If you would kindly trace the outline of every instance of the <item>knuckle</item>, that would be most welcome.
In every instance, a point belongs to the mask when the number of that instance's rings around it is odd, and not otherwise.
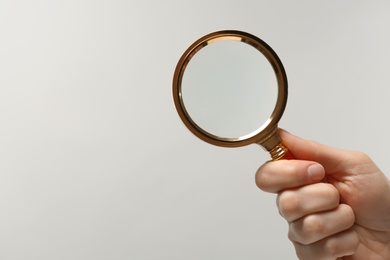
[[[338,205],[340,200],[340,196],[339,192],[336,187],[331,184],[324,183],[321,185],[324,185],[324,196],[330,200],[334,206],[336,206]]]
[[[256,183],[257,187],[266,192],[276,193],[279,189],[280,182],[277,176],[279,175],[278,168],[276,162],[271,161],[264,164],[257,170],[255,178]]]
[[[355,215],[352,208],[349,206],[345,204],[340,204],[340,207],[343,212],[344,216],[345,217],[343,217],[346,222],[349,226],[350,228],[355,222]]]
[[[299,198],[295,193],[296,192],[287,190],[279,194],[277,198],[277,203],[280,215],[286,219],[288,221],[292,221],[297,212],[299,212],[301,207],[301,204]]]
[[[302,226],[302,235],[306,237],[313,237],[323,232],[325,225],[324,221],[319,217],[315,215],[310,215],[305,218],[304,218]]]
[[[358,151],[352,151],[347,153],[346,154],[346,158],[349,158],[349,161],[353,162],[351,163],[356,163],[361,164],[362,162],[366,162],[371,161],[371,159],[366,153]]]
[[[358,151],[354,151],[353,154],[354,157],[359,161],[365,161],[370,159],[368,155],[366,153]]]
[[[325,245],[324,246],[324,250],[326,253],[327,251],[329,255],[336,257],[342,250],[344,245],[339,241],[335,239],[329,239]]]
[[[257,170],[255,178],[256,184],[258,187],[259,188],[264,191],[267,191],[268,187],[266,175],[266,164],[264,164]]]
[[[311,243],[316,240],[317,237],[321,236],[325,227],[325,224],[321,218],[315,215],[310,215],[296,222],[291,223],[289,233],[289,238],[291,241],[295,241],[300,243],[304,245],[307,245]]]
[[[357,235],[354,231],[350,230],[348,231],[343,233],[342,235],[333,237],[333,238],[327,240],[324,246],[324,251],[329,255],[335,258],[345,255],[351,255],[355,253],[359,245],[359,239]]]
[[[294,229],[292,225],[291,224],[288,232],[288,239],[292,242],[294,243],[299,241],[298,240],[296,237],[297,237],[295,233]]]

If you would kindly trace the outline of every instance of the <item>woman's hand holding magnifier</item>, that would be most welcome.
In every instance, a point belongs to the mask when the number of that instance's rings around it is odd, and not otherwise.
[[[289,239],[293,242],[297,254],[300,259],[355,259],[390,259],[390,184],[387,178],[368,156],[362,153],[342,150],[298,138],[284,131],[280,131],[280,136],[298,160],[290,160],[270,161],[261,166],[256,175],[256,182],[260,189],[268,192],[277,193],[277,204],[280,214],[289,222]]]
[[[354,259],[358,260],[379,259],[390,259],[390,182],[367,155],[357,152],[341,150],[301,139],[278,129],[278,123],[285,109],[287,98],[287,77],[281,61],[273,50],[262,40],[245,32],[235,31],[221,31],[206,35],[195,42],[185,51],[179,61],[174,74],[173,85],[173,95],[175,106],[183,122],[194,135],[211,144],[226,147],[237,147],[257,143],[269,152],[273,160],[264,164],[256,174],[257,185],[264,191],[277,193],[277,203],[280,213],[289,223],[289,237],[293,244],[300,259]]]

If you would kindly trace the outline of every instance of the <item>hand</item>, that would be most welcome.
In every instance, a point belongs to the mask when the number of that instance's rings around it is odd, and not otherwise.
[[[300,259],[353,259],[365,260],[370,259],[390,259],[390,182],[386,177],[368,156],[362,153],[337,149],[299,138],[281,130],[280,134],[285,144],[297,160],[289,160],[269,161],[259,168],[256,175],[256,182],[259,188],[268,192],[277,193],[277,204],[280,214],[289,222],[289,238],[295,246],[296,252]]]

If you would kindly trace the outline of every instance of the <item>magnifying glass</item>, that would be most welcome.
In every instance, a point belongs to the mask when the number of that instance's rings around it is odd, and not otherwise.
[[[278,123],[286,107],[288,90],[287,78],[283,65],[275,52],[265,42],[253,35],[240,31],[227,30],[210,33],[195,41],[182,55],[176,67],[173,80],[173,97],[176,109],[181,119],[190,131],[202,140],[214,145],[226,147],[237,147],[257,143],[270,153],[272,160],[285,159],[293,159],[292,155],[283,144],[278,132]]]

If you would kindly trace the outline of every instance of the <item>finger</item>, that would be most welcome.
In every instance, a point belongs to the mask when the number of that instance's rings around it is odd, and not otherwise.
[[[276,193],[280,192],[282,190],[294,188],[309,184],[316,183],[323,179],[325,175],[325,171],[323,167],[319,164],[314,162],[307,161],[293,160],[281,160],[279,161],[273,161],[265,163],[264,165],[260,167],[256,174],[256,183],[258,187],[264,191]]]
[[[305,140],[294,135],[280,128],[279,133],[284,143],[295,157],[297,159],[307,160],[311,161],[315,161],[319,163],[324,166],[328,174],[340,164],[349,154],[347,151],[340,149],[332,147],[327,146],[316,142]]]
[[[338,190],[334,186],[330,184],[324,183],[316,183],[295,189],[285,190],[278,194],[277,201],[278,208],[281,215],[289,222],[291,222],[303,217],[304,216],[318,212],[327,211],[338,207],[340,198]]]
[[[348,229],[354,224],[355,220],[354,214],[350,206],[344,204],[340,204],[336,209],[330,211],[313,214],[304,217],[294,222],[290,223],[289,232],[289,236],[290,240],[306,245],[316,242],[324,238],[335,234]]]
[[[315,243],[307,245],[299,244],[301,243],[294,242],[294,246],[296,251],[297,256],[302,260],[312,260],[314,255],[316,259],[321,260],[334,259],[345,256],[353,255],[356,251],[359,244],[359,238],[357,234],[353,229],[350,229],[326,238]]]

